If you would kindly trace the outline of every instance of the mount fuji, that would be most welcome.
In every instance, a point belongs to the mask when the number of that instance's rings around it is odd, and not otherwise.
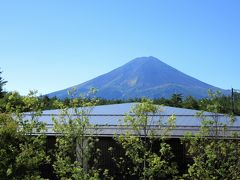
[[[154,57],[150,56],[151,57],[141,57],[134,59],[126,64],[107,73],[88,81],[78,85],[48,94],[46,95],[49,97],[55,97],[62,99],[69,97],[68,91],[75,87],[78,94],[88,92],[90,88],[94,87],[98,90],[95,96],[102,98],[109,99],[120,99],[139,98],[143,97],[152,98],[158,98],[162,97],[167,98],[171,97],[171,95],[175,93],[179,93],[186,97],[191,95],[196,98],[202,98],[208,96],[208,90],[210,89],[214,91],[220,91],[224,94],[228,94],[229,91],[210,85],[192,77],[183,73]]]

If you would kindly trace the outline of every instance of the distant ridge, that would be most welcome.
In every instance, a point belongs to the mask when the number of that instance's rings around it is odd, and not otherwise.
[[[79,93],[86,93],[89,89],[93,87],[98,90],[96,96],[107,99],[120,99],[139,98],[143,97],[152,98],[159,98],[161,97],[168,98],[174,93],[179,93],[186,97],[191,95],[196,98],[202,98],[208,96],[208,90],[211,89],[214,91],[220,90],[225,94],[229,92],[228,91],[213,86],[198,80],[183,73],[154,57],[150,56],[151,57],[141,57],[134,59],[126,64],[105,74],[104,74],[93,79],[78,85],[74,86]],[[47,94],[48,97],[55,97],[62,99],[69,97],[68,92],[72,87],[66,89]]]

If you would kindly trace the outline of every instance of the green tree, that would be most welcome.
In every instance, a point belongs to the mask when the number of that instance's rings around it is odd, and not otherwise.
[[[184,100],[183,105],[184,108],[193,109],[197,109],[195,110],[199,109],[198,101],[191,96],[189,96]]]
[[[176,164],[172,160],[173,156],[170,145],[166,143],[166,138],[170,131],[174,126],[175,116],[170,117],[167,122],[163,122],[160,118],[156,119],[160,112],[159,106],[153,105],[152,101],[148,100],[143,100],[142,102],[136,105],[132,108],[131,113],[126,116],[121,126],[128,127],[126,131],[122,132],[120,136],[115,137],[116,141],[122,146],[125,151],[125,156],[132,161],[133,166],[127,168],[129,174],[135,176],[140,179],[152,179],[171,178],[178,173]],[[122,164],[124,165],[124,160]]]
[[[6,81],[1,77],[2,72],[0,69],[0,98],[2,98],[6,92],[3,91],[3,86],[8,82]]]
[[[53,165],[55,172],[60,179],[76,179],[83,180],[96,179],[100,179],[100,171],[97,167],[98,163],[98,154],[100,150],[94,148],[95,143],[99,140],[92,135],[98,132],[97,131],[96,127],[91,124],[89,120],[89,115],[97,102],[93,98],[90,102],[87,98],[82,97],[80,98],[69,99],[69,106],[65,106],[64,103],[60,103],[59,105],[61,109],[61,116],[53,118],[54,124],[54,131],[60,134],[57,137],[56,142],[55,161]],[[93,160],[92,166],[90,166],[90,161]]]
[[[240,90],[236,90],[238,91],[234,92],[233,97],[234,102],[233,104],[234,108],[233,106],[234,113],[237,115],[240,115]]]
[[[183,99],[182,94],[173,94],[170,100],[170,104],[175,107],[182,107],[182,105]]]
[[[193,179],[239,179],[240,175],[240,144],[238,139],[239,135],[237,134],[228,134],[228,127],[234,121],[234,117],[228,117],[229,122],[224,122],[220,119],[220,115],[218,113],[221,108],[221,104],[218,100],[220,94],[211,94],[211,100],[208,106],[208,110],[213,113],[207,116],[202,112],[197,115],[202,121],[202,124],[199,133],[194,135],[190,133],[187,134],[183,141],[188,148],[188,153],[193,159],[193,163],[189,165],[188,172],[183,176],[184,178]]]
[[[45,129],[45,125],[37,120],[41,113],[40,105],[38,99],[33,91],[27,96],[23,97],[22,101],[24,104],[16,107],[15,104],[11,104],[11,102],[15,102],[14,100],[16,93],[14,93],[7,98],[9,99],[6,110],[7,108],[8,113],[0,114],[0,173],[1,179],[43,179],[40,170],[41,166],[46,164],[49,162],[49,158],[46,152],[46,136],[44,135]],[[26,108],[31,109],[31,111],[26,115],[21,111]]]

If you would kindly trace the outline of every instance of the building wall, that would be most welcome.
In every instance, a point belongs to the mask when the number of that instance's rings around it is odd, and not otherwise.
[[[124,151],[119,144],[117,144],[113,138],[107,137],[100,137],[99,140],[99,144],[98,142],[97,147],[101,149],[102,154],[101,159],[101,168],[104,168],[109,169],[111,175],[115,175],[116,180],[119,176],[121,180],[123,176],[123,174],[120,169],[117,168],[115,163],[112,159],[112,157],[124,157]],[[172,151],[174,155],[175,156],[173,160],[178,164],[178,167],[181,174],[187,170],[187,164],[192,161],[191,160],[187,155],[185,145],[181,143],[181,139],[173,138],[175,139],[171,139],[167,140],[167,144],[168,142],[172,148]],[[153,151],[159,152],[159,143],[155,142],[157,143],[153,146]],[[109,147],[113,147],[113,154],[111,154],[107,151]],[[131,166],[131,161],[127,161],[126,166]],[[130,177],[126,177],[127,179],[131,178]],[[136,179],[138,178],[134,178],[132,179]]]
[[[99,166],[96,168],[104,169],[108,169],[111,176],[114,176],[114,179],[139,179],[136,177],[130,177],[124,176],[124,172],[125,170],[125,173],[127,168],[132,166],[132,164],[130,160],[125,157],[125,153],[121,146],[118,144],[116,142],[112,137],[99,137],[99,140],[96,145],[96,148],[100,148],[101,152],[99,160]],[[191,160],[186,154],[186,150],[185,146],[181,143],[180,139],[174,138],[175,139],[170,139],[166,141],[170,144],[172,148],[172,152],[173,152],[175,156],[174,161],[177,162],[180,173],[182,173],[187,170],[187,165]],[[42,166],[41,169],[44,177],[46,178],[53,179],[53,180],[58,178],[54,175],[52,166],[51,164],[49,165]],[[49,154],[55,148],[54,143],[55,145],[56,139],[54,136],[48,136],[47,141],[47,147]],[[117,159],[121,157],[125,158],[126,163],[124,169],[119,169],[115,162],[114,163],[113,156]],[[153,150],[158,152],[159,143],[155,143]],[[111,154],[108,150],[111,146],[113,150]],[[90,161],[89,163],[91,167],[91,165],[95,165],[93,161]]]

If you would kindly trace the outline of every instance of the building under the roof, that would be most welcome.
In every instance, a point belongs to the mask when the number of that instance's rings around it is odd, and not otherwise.
[[[119,123],[123,120],[126,115],[136,103],[125,103],[123,104],[103,105],[94,107],[87,116],[88,116],[90,123],[95,125],[100,131],[95,135],[99,137],[98,149],[99,147],[102,152],[102,167],[110,169],[114,173],[120,173],[115,170],[115,166],[110,155],[107,152],[109,147],[116,146],[117,145],[113,138],[114,135],[124,133],[129,127],[124,126]],[[186,151],[186,147],[181,143],[181,137],[183,137],[186,132],[190,132],[194,133],[198,132],[201,125],[202,119],[196,116],[196,112],[197,113],[201,111],[187,109],[164,106],[161,106],[162,112],[158,115],[151,117],[157,121],[160,117],[162,122],[166,122],[168,118],[174,114],[176,118],[176,127],[172,131],[169,137],[168,143],[171,145],[173,153],[174,153],[176,162],[182,171],[187,170],[187,165],[191,159],[187,155]],[[52,117],[58,118],[61,112],[60,110],[48,110],[43,112],[42,116],[39,117],[38,120],[47,124],[47,133],[48,137],[49,147],[53,147],[55,142],[55,138],[56,132],[53,131],[53,124]],[[231,134],[235,132],[240,133],[240,117],[236,117],[234,124],[229,124],[230,117],[222,114],[217,114],[218,121],[224,123],[228,125],[228,132],[224,134],[223,138],[229,138]],[[204,118],[211,118],[216,115],[209,112],[204,112]],[[69,108],[68,112],[74,116],[73,110]],[[121,154],[120,149],[116,148],[116,154]],[[32,114],[26,113],[26,119]],[[155,128],[154,123],[150,125],[150,127]],[[120,178],[122,176],[119,174]]]

